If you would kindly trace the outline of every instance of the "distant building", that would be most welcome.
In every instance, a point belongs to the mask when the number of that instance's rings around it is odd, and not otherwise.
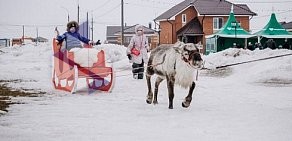
[[[12,42],[11,40],[12,46],[17,45],[22,45],[22,41],[23,43],[22,38],[12,38]]]
[[[11,42],[12,42],[12,46],[17,45],[31,44],[35,44],[37,42],[48,42],[48,39],[41,37],[34,38],[30,37],[26,37],[22,38],[13,38]]]
[[[48,39],[42,37],[39,37],[35,38],[31,41],[36,42],[42,42],[43,43],[44,42],[48,42]]]
[[[281,24],[283,28],[285,28],[288,32],[292,33],[292,21],[287,23],[286,22],[282,22]]]
[[[106,37],[107,43],[117,44],[121,44],[121,26],[107,26],[107,33]],[[144,33],[148,38],[149,42],[148,40],[151,49],[157,47],[158,43],[158,32],[150,28],[144,26]],[[137,25],[132,25],[134,26],[125,26],[124,29],[124,46],[128,46],[132,36],[136,34],[135,31],[135,26]]]
[[[6,47],[10,46],[10,39],[3,38],[5,39],[0,39],[0,47]]]
[[[121,26],[107,26],[106,37],[106,42],[109,43],[114,44],[118,44],[118,36],[114,34],[117,32],[121,31]],[[125,26],[124,28],[126,29],[130,27],[131,26]]]

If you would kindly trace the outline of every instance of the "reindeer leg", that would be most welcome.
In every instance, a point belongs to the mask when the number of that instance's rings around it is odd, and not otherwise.
[[[187,108],[189,107],[192,100],[192,96],[193,92],[194,89],[196,84],[194,83],[196,82],[193,82],[189,89],[189,93],[188,94],[184,101],[182,103],[182,107]]]
[[[154,71],[152,65],[153,60],[153,56],[150,56],[147,66],[146,73],[146,77],[148,89],[148,94],[146,99],[146,103],[151,104],[153,99],[153,94],[151,84],[151,77],[154,73]]]
[[[157,97],[158,93],[158,89],[160,84],[164,79],[160,77],[157,77],[156,79],[154,93],[154,98],[153,102],[154,104],[158,104]]]
[[[167,82],[168,91],[169,101],[169,109],[173,109],[173,105],[174,91],[174,85],[175,79],[173,75],[168,75],[166,76]]]
[[[153,94],[151,86],[151,75],[148,75],[147,73],[146,77],[148,89],[148,94],[146,99],[146,103],[151,104],[153,99]]]

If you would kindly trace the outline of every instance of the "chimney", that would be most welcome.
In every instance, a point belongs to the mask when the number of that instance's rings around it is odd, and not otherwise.
[[[148,27],[150,29],[152,29],[152,24],[153,23],[149,22]]]

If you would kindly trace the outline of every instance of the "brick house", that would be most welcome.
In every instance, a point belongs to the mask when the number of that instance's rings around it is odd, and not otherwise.
[[[234,4],[230,2],[223,0],[184,0],[184,1],[176,5],[165,12],[153,20],[155,23],[159,24],[160,28],[159,37],[159,44],[172,44],[179,40],[186,42],[196,43],[201,42],[205,48],[205,36],[210,35],[218,31],[224,24],[227,20],[229,16],[230,10],[232,5],[234,5],[234,12],[236,19],[241,25],[241,27],[248,31],[250,27],[249,20],[252,16],[256,16],[256,13],[252,12],[246,4]]]

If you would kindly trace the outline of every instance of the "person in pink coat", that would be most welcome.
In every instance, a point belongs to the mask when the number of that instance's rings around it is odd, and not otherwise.
[[[148,38],[144,35],[144,27],[141,25],[136,25],[135,29],[135,33],[137,33],[132,37],[127,49],[127,55],[130,60],[130,61],[132,64],[132,68],[133,78],[136,79],[143,79],[144,73],[144,64],[147,64],[148,62],[148,55],[147,53],[149,50]]]

